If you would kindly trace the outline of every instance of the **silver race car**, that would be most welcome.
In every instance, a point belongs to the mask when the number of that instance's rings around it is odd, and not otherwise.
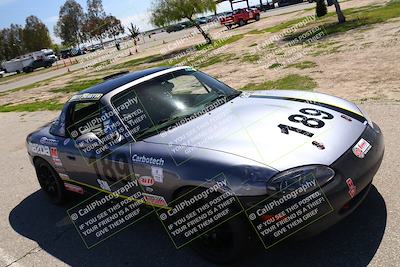
[[[224,262],[234,259],[242,250],[250,236],[258,237],[267,249],[289,237],[302,237],[318,233],[347,216],[363,201],[371,186],[372,180],[380,165],[384,154],[384,143],[381,131],[358,106],[345,100],[324,94],[301,91],[270,91],[240,92],[201,72],[189,67],[163,67],[128,73],[119,73],[105,78],[104,82],[74,95],[65,105],[59,118],[27,136],[28,153],[36,171],[41,188],[55,204],[67,200],[67,192],[83,194],[100,191],[101,195],[110,195],[137,203],[136,207],[157,214],[177,248],[190,243],[198,251],[210,260]],[[97,209],[78,209],[74,215],[83,217]],[[96,201],[98,213],[103,212],[100,201]],[[134,214],[137,220],[145,211],[139,210]]]

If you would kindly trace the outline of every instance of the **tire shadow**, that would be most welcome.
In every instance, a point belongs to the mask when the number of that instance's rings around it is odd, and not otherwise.
[[[16,206],[9,214],[9,223],[17,233],[37,242],[40,247],[49,254],[71,266],[111,265],[116,266],[124,265],[171,266],[216,266],[199,257],[190,248],[176,249],[156,216],[151,215],[129,227],[91,249],[87,249],[66,213],[69,208],[82,201],[82,198],[73,198],[69,205],[61,207],[51,204],[43,193],[38,191],[29,196]],[[296,266],[366,266],[374,256],[382,240],[386,225],[387,214],[385,202],[377,189],[373,186],[366,198],[356,210],[341,222],[315,237],[303,241],[289,242],[266,251],[258,246],[243,255],[242,260],[232,265],[261,266],[265,265]]]

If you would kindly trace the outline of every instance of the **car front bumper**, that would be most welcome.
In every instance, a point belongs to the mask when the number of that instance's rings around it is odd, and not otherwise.
[[[318,189],[329,203],[331,210],[316,220],[306,226],[298,230],[292,237],[299,239],[315,235],[335,224],[347,216],[357,208],[367,195],[372,185],[372,181],[381,164],[384,154],[384,142],[382,133],[378,126],[374,123],[374,128],[368,126],[360,137],[356,141],[350,149],[349,149],[338,159],[330,166],[335,172],[335,176],[329,182]],[[261,207],[265,205],[265,200],[269,196],[257,197],[239,197],[239,199],[246,209],[251,208],[252,211],[257,206]],[[372,146],[364,158],[359,158],[353,153],[352,149],[358,142],[362,138],[367,141]],[[316,191],[308,193],[308,194],[288,203],[279,210],[283,210],[296,202],[309,196]],[[355,191],[350,193],[350,187],[348,183],[350,178]]]

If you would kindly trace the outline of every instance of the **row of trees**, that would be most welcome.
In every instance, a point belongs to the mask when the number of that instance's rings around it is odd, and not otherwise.
[[[210,37],[195,20],[196,14],[208,12],[215,12],[216,8],[216,0],[154,0],[153,5],[151,19],[153,25],[163,27],[175,22],[185,19],[189,21],[198,28],[199,32],[201,33],[208,44],[213,43]],[[318,16],[324,16],[327,12],[325,1],[327,1],[329,5],[335,5],[336,12],[338,17],[338,23],[345,23],[345,18],[339,4],[338,0],[316,0],[317,4],[316,10]]]
[[[120,20],[110,14],[107,15],[103,7],[102,0],[87,0],[87,12],[84,11],[81,5],[74,0],[67,0],[61,7],[59,13],[59,19],[54,29],[54,34],[62,39],[62,44],[66,46],[78,46],[83,43],[88,42],[93,43],[93,41],[99,41],[102,43],[104,38],[113,38],[125,32]]]
[[[30,52],[37,51],[41,49],[51,47],[52,44],[48,29],[45,24],[41,21],[35,16],[28,16],[25,21],[25,25],[23,26],[16,24],[11,24],[10,27],[0,30],[0,61],[4,60],[8,60]]]

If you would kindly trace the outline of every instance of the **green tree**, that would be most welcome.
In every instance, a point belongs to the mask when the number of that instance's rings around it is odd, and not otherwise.
[[[6,29],[1,30],[0,39],[0,60],[9,60],[16,57],[20,56],[26,52],[23,41],[23,28],[19,25],[15,24],[11,24],[9,28],[4,28]]]
[[[133,40],[134,41],[135,51],[138,52],[137,43],[137,38],[140,34],[140,31],[138,27],[131,22],[130,24],[131,25],[127,27],[129,32],[129,34]]]
[[[332,2],[335,7],[335,8],[337,15],[339,23],[345,23],[346,21],[346,19],[342,11],[338,0],[328,0]]]
[[[54,31],[55,35],[61,38],[63,45],[70,46],[77,46],[81,43],[82,31],[82,27],[84,19],[84,13],[82,8],[79,3],[74,0],[67,0],[64,5],[60,7],[59,15],[59,19],[55,27],[54,26]]]
[[[316,16],[319,17],[325,16],[327,13],[327,7],[325,3],[325,0],[316,0]]]
[[[216,4],[214,0],[156,0],[153,5],[151,13],[151,23],[159,27],[164,27],[172,23],[187,19],[190,23],[196,27],[203,36],[208,44],[213,43],[210,37],[201,27],[195,20],[195,15],[200,13],[204,13],[208,11],[212,11],[215,12],[216,8]]]
[[[124,33],[125,31],[124,27],[122,25],[121,21],[114,16],[110,15],[105,18],[106,25],[108,29],[108,36],[109,38],[113,38],[115,40],[117,36]]]
[[[99,39],[99,40],[102,45],[104,36],[102,35],[108,30],[107,23],[107,17],[102,4],[102,0],[87,0],[87,6],[88,10],[86,16],[84,27],[85,34],[90,38],[91,42],[95,39]]]
[[[32,16],[27,17],[25,26],[23,30],[23,41],[26,52],[32,52],[51,47],[52,43],[49,33],[48,29],[44,23],[39,20],[36,16],[30,15]]]

